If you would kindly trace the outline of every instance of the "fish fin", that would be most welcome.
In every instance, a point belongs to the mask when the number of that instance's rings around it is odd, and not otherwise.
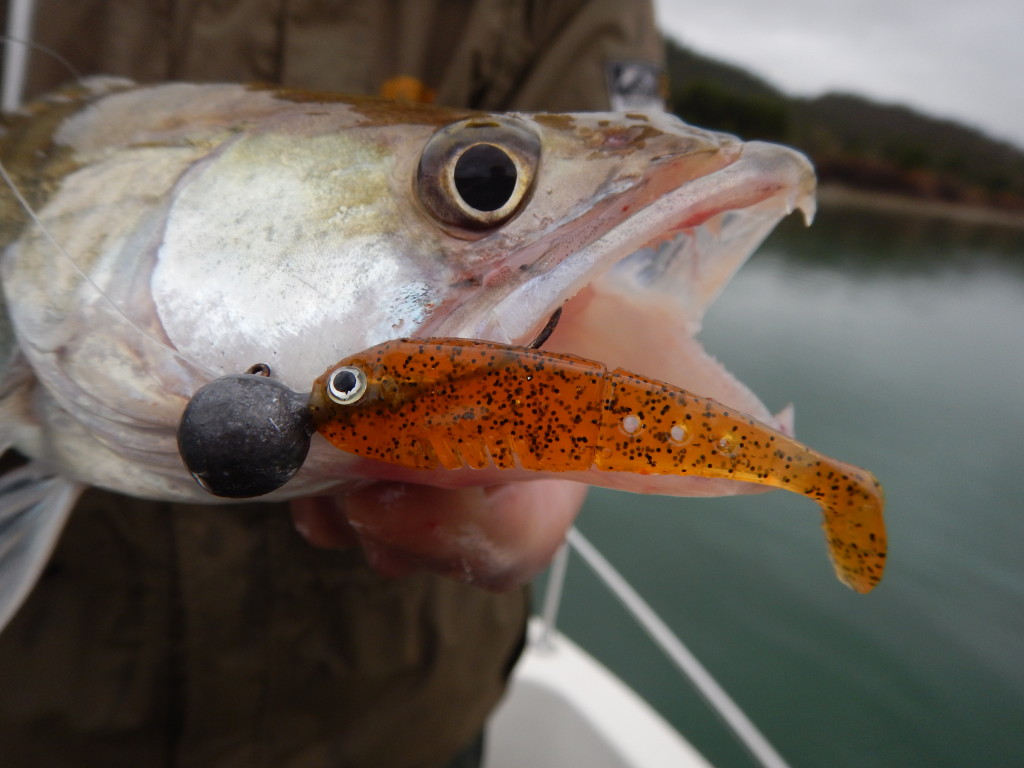
[[[5,626],[31,591],[51,554],[74,504],[87,486],[45,473],[37,464],[30,463],[0,477],[0,631]]]
[[[795,435],[795,407],[793,403],[789,403],[774,416],[775,422],[775,426],[778,430],[791,437]]]
[[[4,319],[0,315],[0,456],[15,445],[19,428],[29,420],[26,415],[32,412],[31,399],[35,375],[23,353],[18,349],[4,349],[3,328]]]

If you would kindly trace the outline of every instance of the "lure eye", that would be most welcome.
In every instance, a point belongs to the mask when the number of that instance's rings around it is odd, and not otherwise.
[[[327,384],[327,394],[332,401],[340,405],[350,405],[359,401],[367,389],[367,381],[365,373],[359,368],[354,366],[343,366],[333,371],[329,377]]]
[[[433,135],[424,148],[419,165],[416,183],[418,197],[428,212],[455,235],[470,239],[481,236],[507,222],[525,206],[533,183],[540,155],[540,140],[524,123],[513,118],[491,117],[464,120],[446,126]]]

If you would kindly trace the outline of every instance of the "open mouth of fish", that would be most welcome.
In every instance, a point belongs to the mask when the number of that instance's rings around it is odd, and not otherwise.
[[[736,272],[784,216],[800,209],[808,222],[813,215],[815,179],[812,167],[802,155],[785,147],[757,142],[741,143],[732,137],[691,129],[666,116],[637,116],[635,125],[589,140],[610,142],[650,126],[666,129],[648,144],[663,139],[679,153],[645,147],[646,161],[638,172],[610,177],[574,222],[560,221],[550,238],[541,237],[480,277],[480,282],[504,293],[483,311],[469,299],[425,335],[454,336],[528,345],[558,311],[557,325],[543,343],[544,350],[570,353],[648,376],[719,401],[781,431],[792,432],[791,410],[774,416],[757,396],[705,351],[696,337],[705,311]],[[657,492],[660,485],[672,485],[675,494],[686,484],[686,495],[718,495],[757,491],[758,487],[721,479],[620,476],[614,482],[616,488]],[[550,197],[541,167],[533,192],[534,199]],[[576,134],[601,134],[598,126],[575,126]]]

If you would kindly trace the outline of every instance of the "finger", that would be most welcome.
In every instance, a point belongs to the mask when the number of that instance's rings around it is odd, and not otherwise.
[[[585,497],[586,486],[562,480],[542,480],[481,488],[444,489],[400,483],[380,483],[355,491],[345,499],[349,523],[358,533],[371,561],[392,573],[402,567],[424,568],[491,589],[510,589],[529,580],[546,565],[561,544]]]
[[[289,505],[294,524],[299,533],[311,544],[318,547],[332,549],[340,549],[354,546],[359,543],[359,538],[347,521],[344,509],[344,498],[336,495],[303,498],[293,500]]]

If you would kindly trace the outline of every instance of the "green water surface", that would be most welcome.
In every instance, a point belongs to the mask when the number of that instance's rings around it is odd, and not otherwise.
[[[704,345],[776,410],[795,402],[797,437],[829,455],[873,470],[886,487],[890,556],[884,583],[869,596],[856,595],[833,578],[814,502],[783,492],[723,499],[673,499],[594,491],[578,525],[653,605],[795,768],[1024,766],[1024,229],[958,225],[937,219],[825,208],[809,231],[788,221],[753,258],[712,308],[702,334]],[[752,760],[575,557],[570,567],[560,626],[641,692],[719,768],[752,766]]]

